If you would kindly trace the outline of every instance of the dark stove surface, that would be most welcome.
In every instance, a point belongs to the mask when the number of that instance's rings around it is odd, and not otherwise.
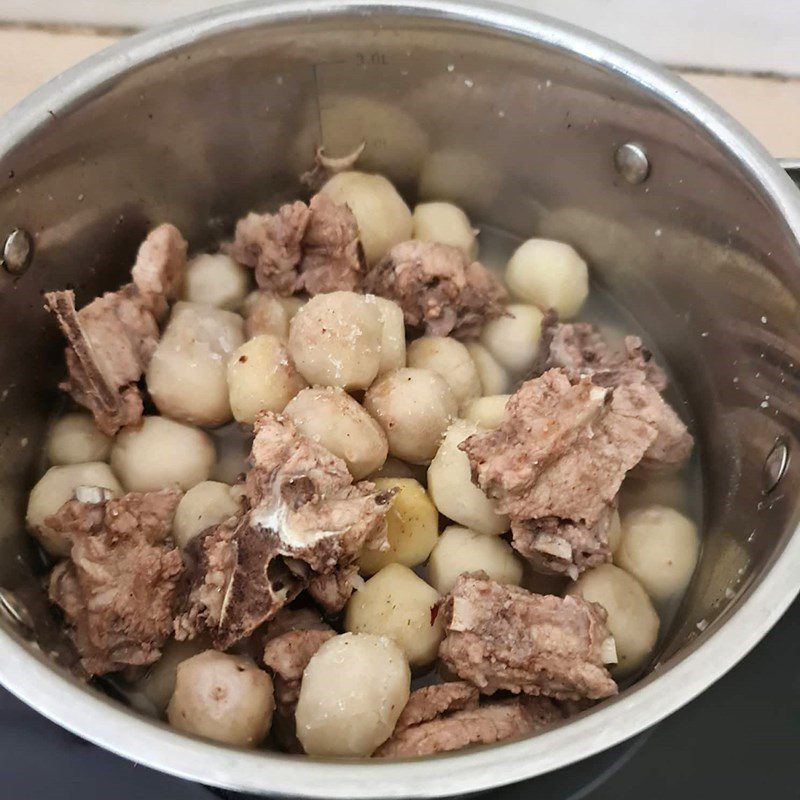
[[[487,794],[492,800],[672,800],[762,798],[769,800],[800,800],[800,601],[796,602],[772,632],[746,659],[698,699],[647,733],[596,757],[549,775]],[[58,728],[0,689],[0,800],[30,797],[40,800],[74,800],[97,797],[131,800],[150,796],[166,800],[212,800],[216,797],[240,798],[175,779],[118,758]]]

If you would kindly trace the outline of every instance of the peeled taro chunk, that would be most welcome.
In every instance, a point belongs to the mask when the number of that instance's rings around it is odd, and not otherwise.
[[[172,622],[178,597],[179,583],[184,568],[180,550],[165,543],[181,493],[171,489],[150,493],[131,493],[115,499],[107,499],[102,489],[79,487],[75,494],[91,499],[88,503],[77,499],[66,502],[45,524],[70,536],[73,544],[70,558],[56,566],[50,577],[49,589],[50,599],[61,607],[84,668],[91,674],[101,674],[121,669],[126,666],[151,664],[160,658],[162,646],[172,631]]]
[[[501,690],[562,699],[601,698],[616,694],[617,687],[604,665],[616,662],[616,650],[606,622],[607,615],[602,606],[577,598],[536,595],[514,586],[503,586],[491,580],[483,573],[465,573],[459,577],[451,593],[446,597],[440,613],[444,615],[445,637],[438,652],[444,665],[461,678],[477,686],[482,693],[491,694]]]
[[[504,314],[507,296],[503,287],[483,265],[470,259],[461,249],[439,243],[411,240],[394,246],[374,268],[367,274],[364,285],[365,290],[394,301],[403,309],[406,325],[430,335],[443,336],[451,335],[461,340],[478,336],[486,322]]]

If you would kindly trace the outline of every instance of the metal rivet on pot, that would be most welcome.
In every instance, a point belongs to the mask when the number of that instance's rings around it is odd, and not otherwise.
[[[789,457],[789,452],[787,443],[783,440],[778,440],[773,447],[766,459],[764,464],[762,478],[762,484],[763,492],[767,493],[775,489],[785,474],[788,465]]]
[[[646,151],[643,145],[635,142],[629,142],[622,145],[614,152],[614,163],[616,170],[627,182],[635,185],[644,182],[648,177],[650,170],[650,165]]]
[[[14,275],[21,275],[30,265],[33,253],[33,243],[30,234],[22,228],[16,228],[8,235],[3,246],[1,261],[3,267],[10,273]]]
[[[0,589],[0,612],[26,636],[30,637],[33,633],[34,627],[32,618],[28,610],[12,592],[6,589]]]

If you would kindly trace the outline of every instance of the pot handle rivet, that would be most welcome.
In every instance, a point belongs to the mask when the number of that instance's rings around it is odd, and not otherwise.
[[[6,271],[13,275],[18,276],[24,273],[31,264],[33,253],[33,240],[29,233],[21,228],[16,228],[9,233],[5,240],[0,257],[0,263]]]
[[[782,479],[788,466],[789,458],[789,451],[787,443],[783,439],[779,439],[775,444],[765,460],[762,475],[762,484],[763,492],[766,494],[774,490]]]
[[[617,172],[624,180],[631,184],[636,185],[643,183],[648,177],[650,173],[650,163],[644,145],[636,142],[629,142],[618,147],[614,154],[614,165]]]

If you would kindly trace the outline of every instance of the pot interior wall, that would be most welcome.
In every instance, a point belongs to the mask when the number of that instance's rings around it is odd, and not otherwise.
[[[316,144],[339,156],[367,141],[362,168],[387,173],[407,194],[455,200],[480,224],[496,226],[518,237],[538,235],[571,241],[590,261],[595,281],[609,290],[634,314],[667,358],[689,404],[681,410],[699,439],[707,494],[703,559],[661,659],[677,654],[741,597],[775,557],[797,520],[798,466],[793,462],[777,491],[762,494],[762,464],[778,436],[794,448],[797,443],[800,275],[797,242],[755,182],[705,131],[640,85],[581,56],[453,20],[384,16],[377,10],[367,15],[284,21],[270,26],[234,27],[147,61],[53,110],[0,158],[0,231],[23,226],[36,237],[33,264],[21,278],[0,277],[0,487],[1,585],[18,592],[36,616],[39,638],[52,648],[36,556],[22,529],[26,495],[41,468],[40,451],[62,373],[62,343],[40,300],[41,291],[74,285],[81,303],[121,282],[149,225],[168,220],[178,225],[196,248],[228,235],[236,217],[253,208],[270,208],[302,191],[297,177],[309,167]],[[636,187],[615,173],[613,151],[631,139],[645,144],[651,160],[650,178]]]

